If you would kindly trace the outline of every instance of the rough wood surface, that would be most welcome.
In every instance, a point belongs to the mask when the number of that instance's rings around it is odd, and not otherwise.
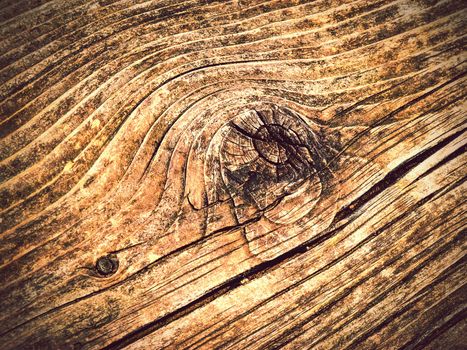
[[[466,3],[462,1],[235,0],[231,1],[199,0],[0,0],[0,341],[2,349],[154,349],[165,348],[276,349],[462,349],[466,348],[465,179]]]

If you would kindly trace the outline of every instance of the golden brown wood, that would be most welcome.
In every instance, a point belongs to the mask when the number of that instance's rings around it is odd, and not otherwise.
[[[464,1],[273,0],[269,1],[73,0],[0,0],[0,321],[1,349],[152,349],[167,348],[276,349],[414,349],[465,348],[465,161],[465,47],[466,7]]]

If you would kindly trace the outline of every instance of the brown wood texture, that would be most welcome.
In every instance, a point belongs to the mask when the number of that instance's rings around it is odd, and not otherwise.
[[[0,0],[0,349],[278,349],[466,349],[465,183],[466,3],[461,0],[372,0],[232,0]]]

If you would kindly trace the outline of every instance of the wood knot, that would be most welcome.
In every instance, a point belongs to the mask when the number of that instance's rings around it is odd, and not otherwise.
[[[299,146],[300,142],[297,135],[294,131],[279,124],[267,124],[265,125],[261,125],[252,138],[255,149],[260,157],[264,159],[268,162],[277,165],[285,164],[294,153],[296,153],[295,147]]]
[[[213,178],[220,178],[222,182],[218,188],[217,193],[225,194],[231,199],[232,215],[238,223],[248,223],[242,231],[252,253],[265,259],[272,257],[282,244],[293,244],[292,239],[301,240],[300,235],[307,234],[303,226],[312,224],[316,230],[321,230],[328,225],[339,195],[339,189],[334,185],[339,178],[336,174],[339,170],[342,147],[333,134],[335,130],[323,123],[319,123],[309,117],[288,108],[275,105],[262,105],[257,108],[245,110],[233,117],[223,126],[218,150],[220,166],[213,168]],[[219,176],[214,170],[220,170]]]
[[[228,125],[221,147],[221,163],[224,171],[223,178],[228,192],[243,207],[250,204],[260,211],[273,205],[296,190],[305,182],[311,180],[315,184],[313,194],[317,196],[329,178],[326,174],[327,170],[325,163],[332,155],[326,146],[326,140],[318,134],[318,130],[314,130],[300,115],[288,109],[274,106],[260,110],[252,110],[233,119]]]
[[[109,276],[113,274],[118,270],[119,264],[117,257],[113,254],[108,254],[110,255],[103,256],[101,257],[96,261],[95,268],[97,272],[100,276],[105,276],[105,277]]]

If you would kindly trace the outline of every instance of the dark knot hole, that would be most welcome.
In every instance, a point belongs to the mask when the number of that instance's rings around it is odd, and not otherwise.
[[[113,254],[103,256],[97,259],[95,267],[99,275],[104,276],[109,276],[113,274],[118,270],[119,264],[117,257]]]

